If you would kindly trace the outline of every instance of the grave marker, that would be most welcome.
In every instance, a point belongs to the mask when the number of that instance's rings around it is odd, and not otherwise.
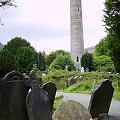
[[[48,93],[49,101],[50,99],[51,108],[52,110],[53,106],[55,97],[57,88],[56,87],[55,83],[50,82],[48,83],[47,83],[43,85],[43,89]]]
[[[35,80],[32,80],[34,81],[31,81],[32,90],[28,93],[26,100],[26,104],[29,116],[29,119],[32,120],[52,120],[52,112],[50,108],[51,106],[50,107],[50,102],[47,94],[41,87],[40,89],[37,82],[39,81]]]
[[[0,110],[1,108],[0,113],[0,120],[29,120],[29,119],[26,106],[25,102],[27,93],[29,91],[26,88],[24,81],[24,76],[20,73],[16,71],[11,71],[13,72],[8,73],[4,78],[2,86],[1,97],[2,100],[1,103],[2,104]]]
[[[92,118],[96,118],[97,117],[101,114],[106,113],[108,113],[112,98],[114,90],[114,87],[113,89],[111,81],[107,80],[106,80],[104,81],[103,81],[99,87],[92,92],[94,93],[92,93],[90,101],[89,106],[88,108],[91,114]]]

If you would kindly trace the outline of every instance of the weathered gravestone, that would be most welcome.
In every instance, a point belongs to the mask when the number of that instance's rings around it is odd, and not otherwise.
[[[55,97],[57,88],[56,87],[55,83],[50,82],[48,83],[47,83],[43,85],[43,89],[48,93],[49,101],[50,99],[51,108],[52,110],[53,106]]]
[[[82,80],[84,78],[81,76],[75,76],[77,77],[72,78],[74,77],[69,78],[68,81],[68,86],[70,86]]]
[[[70,86],[74,84],[75,82],[74,83],[74,78],[72,77],[68,79],[68,86]]]
[[[91,114],[92,118],[97,118],[100,114],[107,113],[108,113],[112,98],[114,90],[114,87],[113,89],[111,81],[107,80],[103,81],[99,87],[92,92],[94,93],[92,93],[90,101],[89,106],[88,108]]]
[[[52,112],[50,108],[51,106],[50,107],[50,103],[47,93],[41,88],[39,88],[38,84],[39,84],[37,80],[32,80],[31,83],[32,90],[28,93],[26,100],[27,110],[28,110],[29,118],[31,120],[52,120]]]
[[[117,88],[120,88],[120,81],[117,81],[116,84]]]
[[[38,80],[37,81],[39,84],[40,85],[43,83],[42,78],[41,78],[37,76],[36,75],[34,71],[32,69],[29,74],[29,77],[26,78],[26,83],[25,81],[26,86],[32,87],[31,86],[32,83],[30,83],[34,80]],[[25,74],[24,75],[25,77]]]
[[[1,99],[1,105],[2,103],[0,110],[0,120],[29,120],[28,114],[27,111],[26,104],[25,102],[28,91],[28,90],[25,85],[24,80],[24,76],[20,73],[15,71],[11,71],[13,72],[8,73],[4,78],[2,85],[1,97],[2,101]]]
[[[54,113],[52,117],[53,119],[54,120],[90,120],[91,116],[89,112],[84,106],[77,102],[72,100],[68,100],[70,101],[66,101],[61,104]]]

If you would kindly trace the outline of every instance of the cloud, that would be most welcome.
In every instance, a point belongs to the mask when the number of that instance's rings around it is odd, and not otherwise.
[[[28,40],[38,51],[41,50],[41,51],[45,50],[45,52],[50,53],[50,51],[53,51],[57,49],[61,49],[65,50],[70,51],[70,4],[70,0],[26,0],[22,1],[17,1],[18,8],[8,8],[10,9],[4,11],[3,19],[4,23],[4,27],[1,27],[0,33],[1,39],[0,43],[1,42],[4,44],[9,41],[13,37],[19,36]],[[104,27],[101,25],[105,24],[102,21],[103,13],[102,9],[105,8],[103,4],[104,0],[97,1],[95,0],[82,0],[83,20],[84,45],[85,47],[86,48],[90,46],[96,45],[100,40],[102,38],[106,35],[104,31],[105,31]]]
[[[68,36],[64,37],[58,37],[51,39],[42,39],[41,41],[37,40],[33,41],[32,39],[31,42],[30,42],[33,47],[34,45],[37,51],[45,51],[46,54],[48,54],[54,51],[59,50],[64,50],[70,52],[70,37]]]

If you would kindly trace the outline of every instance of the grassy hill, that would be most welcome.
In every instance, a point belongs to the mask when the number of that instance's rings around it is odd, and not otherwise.
[[[56,83],[57,87],[58,90],[66,92],[75,93],[86,93],[91,94],[91,93],[93,89],[94,80],[95,82],[96,80],[96,84],[97,84],[104,80],[104,79],[108,79],[112,81],[112,85],[114,88],[114,94],[113,98],[119,100],[120,102],[120,86],[118,89],[116,84],[120,79],[120,75],[116,76],[116,74],[97,72],[88,72],[80,73],[82,72],[73,71],[69,72],[71,71],[59,70],[54,70],[56,71],[51,71],[46,74],[47,75],[42,77],[42,78],[45,83],[50,81]],[[68,86],[68,79],[73,76],[73,77],[77,76],[81,76],[83,77],[82,81],[79,82],[69,87]]]

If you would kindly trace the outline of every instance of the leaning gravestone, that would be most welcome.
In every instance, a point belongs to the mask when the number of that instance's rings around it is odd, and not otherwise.
[[[29,120],[29,119],[26,106],[25,102],[28,90],[26,88],[24,81],[24,76],[20,73],[16,71],[11,71],[13,72],[8,73],[4,78],[2,86],[1,96],[2,100],[1,102],[2,105],[0,109],[0,120]]]
[[[72,100],[68,100],[70,101],[66,101],[61,104],[54,113],[52,117],[53,119],[54,120],[90,120],[91,116],[89,112],[84,106],[77,102]]]
[[[51,108],[52,110],[53,106],[55,97],[57,88],[56,87],[55,83],[50,82],[48,83],[47,83],[43,85],[43,89],[48,93],[49,101],[50,99]]]
[[[117,83],[117,88],[120,88],[120,81],[117,81],[116,85]]]
[[[26,100],[26,104],[29,116],[29,119],[32,120],[52,120],[52,112],[50,108],[51,106],[50,107],[50,102],[47,94],[41,87],[40,89],[37,82],[39,81],[35,80],[32,80],[31,83],[32,90],[28,93]]]
[[[68,86],[70,86],[74,84],[74,78],[72,77],[68,79]]]
[[[114,90],[114,87],[113,89],[111,81],[107,80],[106,80],[104,81],[103,81],[99,87],[95,90],[93,92],[91,96],[91,97],[90,101],[89,106],[88,108],[91,114],[92,118],[97,118],[100,114],[107,113],[108,113],[112,98]]]

